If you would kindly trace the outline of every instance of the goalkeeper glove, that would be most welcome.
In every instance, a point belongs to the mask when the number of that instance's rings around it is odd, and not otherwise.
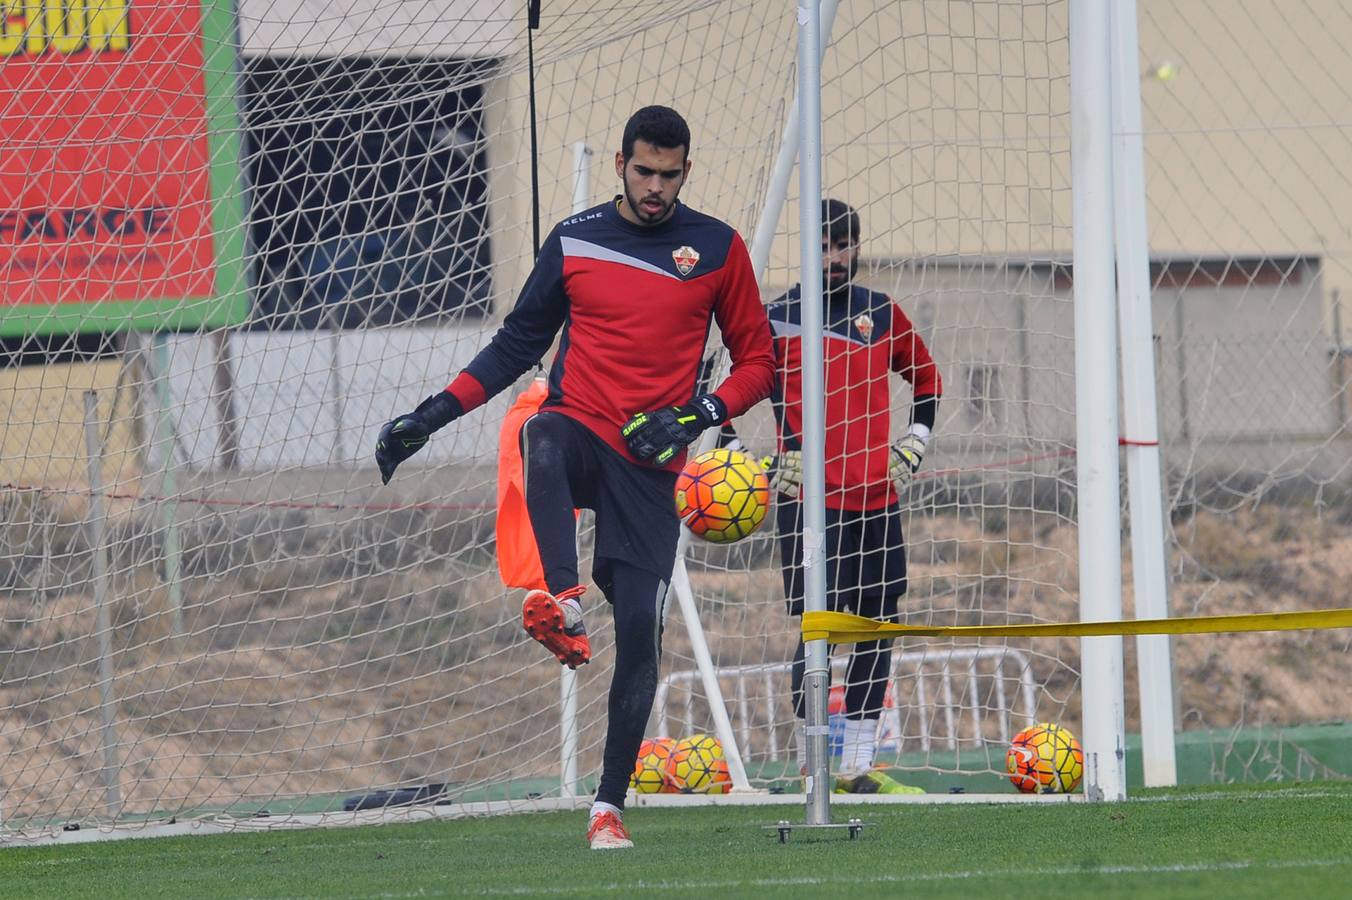
[[[906,487],[912,479],[922,462],[926,446],[925,440],[912,432],[894,443],[890,449],[889,476],[898,489]]]
[[[413,411],[390,420],[381,428],[376,443],[375,458],[381,474],[382,484],[388,484],[397,466],[426,445],[431,434],[460,416],[462,411],[459,401],[445,390],[427,398]]]
[[[723,422],[727,417],[726,405],[715,394],[701,394],[684,406],[666,408],[634,415],[620,430],[630,452],[637,459],[662,467],[682,450],[697,439],[706,428]]]
[[[800,496],[803,478],[802,455],[800,450],[788,450],[775,459],[767,456],[760,462],[770,476],[770,488],[794,500]]]

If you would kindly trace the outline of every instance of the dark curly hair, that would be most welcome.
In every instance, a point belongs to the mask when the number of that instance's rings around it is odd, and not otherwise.
[[[683,159],[688,156],[691,138],[688,124],[679,113],[667,106],[651,105],[640,109],[631,116],[625,126],[622,142],[622,157],[627,162],[633,155],[635,142],[640,139],[660,149],[683,148]]]

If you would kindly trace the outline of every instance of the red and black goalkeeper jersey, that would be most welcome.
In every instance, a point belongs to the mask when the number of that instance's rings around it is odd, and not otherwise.
[[[887,295],[854,285],[847,291],[834,292],[825,299],[824,347],[826,507],[844,510],[880,509],[898,500],[888,472],[891,425],[890,372],[898,372],[912,385],[916,404],[939,396],[942,391],[939,373],[928,349],[905,314]],[[802,359],[800,289],[798,285],[767,307],[779,368],[773,395],[774,409],[780,426],[780,450],[801,449],[802,409]]]
[[[550,391],[545,407],[577,419],[624,456],[630,456],[619,429],[635,413],[686,403],[695,395],[703,350],[714,319],[732,359],[731,373],[714,392],[726,405],[729,417],[738,416],[771,393],[775,364],[770,331],[745,244],[731,226],[678,203],[672,216],[659,226],[643,227],[626,221],[611,201],[564,220],[551,231],[514,308],[491,341],[447,388],[468,411],[512,384],[544,355],[561,327],[562,335],[549,377]],[[678,470],[686,458],[682,453],[665,467]]]

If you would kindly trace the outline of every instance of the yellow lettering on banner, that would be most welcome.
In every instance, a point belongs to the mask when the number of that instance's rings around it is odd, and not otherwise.
[[[127,0],[94,0],[86,4],[88,28],[88,47],[95,52],[126,52],[130,46],[130,24],[127,5]]]
[[[25,15],[27,22],[27,32],[26,45],[28,54],[36,56],[42,54],[46,48],[46,39],[44,27],[43,0],[24,0]]]
[[[3,13],[3,18],[0,22],[0,55],[9,56],[21,52],[26,24],[22,9],[22,0],[0,0],[0,9]]]
[[[50,50],[61,55],[71,55],[87,49],[94,53],[125,52],[130,48],[130,22],[128,12],[128,0],[0,0],[0,56],[28,55],[37,56]]]
[[[86,40],[86,19],[84,3],[78,0],[64,4],[58,0],[48,0],[47,13],[47,31],[50,37],[49,46],[57,53],[67,55],[77,52],[84,47]]]

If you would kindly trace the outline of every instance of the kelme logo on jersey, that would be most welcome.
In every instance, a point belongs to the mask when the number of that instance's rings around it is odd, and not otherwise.
[[[859,315],[854,321],[854,325],[865,341],[870,340],[874,327],[873,319],[866,313]]]
[[[675,266],[681,275],[688,275],[699,262],[700,254],[693,248],[689,246],[682,246],[671,252]]]

